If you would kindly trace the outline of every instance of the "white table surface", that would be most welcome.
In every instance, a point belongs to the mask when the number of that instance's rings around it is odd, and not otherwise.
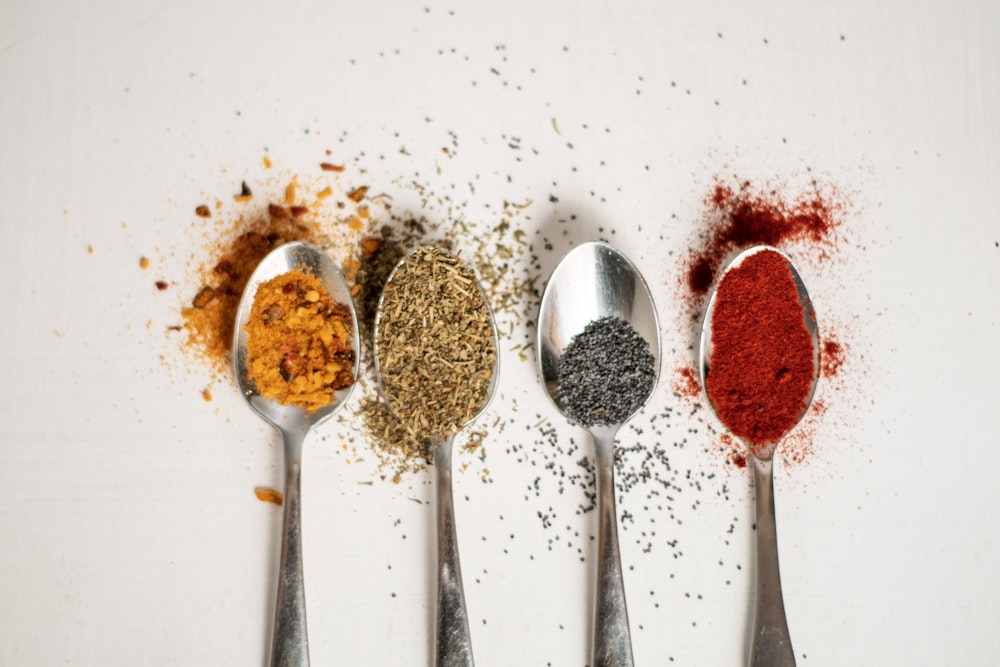
[[[744,662],[753,581],[749,477],[712,452],[711,415],[689,410],[670,390],[672,369],[690,362],[674,285],[715,174],[781,179],[810,173],[851,193],[854,216],[838,262],[805,270],[819,312],[836,314],[852,348],[841,391],[823,394],[828,405],[811,460],[777,473],[778,528],[789,626],[800,665],[996,665],[1000,659],[1000,544],[992,521],[1000,506],[996,467],[1000,410],[1000,218],[1000,4],[990,0],[797,2],[241,2],[12,0],[0,7],[0,202],[6,238],[0,249],[5,299],[0,390],[0,665],[261,665],[267,652],[281,511],[254,499],[252,489],[281,481],[279,442],[229,385],[187,360],[164,330],[196,286],[188,263],[206,260],[191,230],[197,203],[229,196],[243,178],[259,179],[265,152],[283,172],[313,174],[328,148],[354,175],[418,213],[446,220],[449,205],[419,199],[417,182],[480,224],[498,221],[503,202],[535,202],[519,223],[538,246],[543,278],[571,243],[605,234],[638,264],[654,288],[665,342],[663,381],[638,425],[673,407],[660,433],[622,431],[622,445],[666,446],[673,487],[638,486],[618,499],[630,517],[621,534],[636,664],[737,665]],[[576,474],[589,444],[547,404],[529,361],[504,355],[502,391],[490,413],[512,422],[486,439],[486,463],[469,456],[456,479],[458,522],[476,658],[479,665],[584,665],[587,661],[595,521],[580,484],[560,484],[553,470]],[[431,475],[409,475],[398,486],[380,479],[356,420],[324,426],[305,446],[304,543],[312,660],[315,665],[421,665],[429,663],[433,580]],[[572,214],[577,221],[545,251],[537,232]],[[544,450],[535,423],[546,419],[557,429],[560,449]],[[531,333],[522,322],[505,347]],[[173,283],[164,293],[151,286],[159,276]],[[142,254],[155,260],[146,273],[137,268]]]

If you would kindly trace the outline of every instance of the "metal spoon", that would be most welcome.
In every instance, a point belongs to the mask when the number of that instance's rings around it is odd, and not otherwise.
[[[616,317],[629,323],[646,341],[654,357],[658,376],[660,359],[658,322],[649,290],[638,270],[623,255],[606,243],[590,241],[575,248],[562,259],[551,276],[542,297],[537,327],[539,372],[546,390],[560,412],[568,414],[558,392],[558,367],[560,358],[574,337],[582,332],[590,322],[603,317]],[[587,427],[595,443],[599,535],[598,548],[598,565],[591,664],[595,667],[624,667],[633,665],[632,651],[618,541],[614,485],[613,450],[615,435],[622,424],[598,425]]]
[[[270,662],[273,667],[307,667],[309,663],[301,542],[301,516],[300,497],[302,450],[304,439],[310,429],[333,415],[349,399],[355,385],[336,391],[330,404],[308,415],[303,408],[287,406],[261,396],[252,380],[248,380],[247,355],[247,335],[244,327],[248,320],[256,292],[261,283],[295,269],[317,276],[334,300],[347,306],[351,312],[352,348],[354,359],[352,373],[357,377],[360,353],[357,319],[349,287],[338,269],[326,253],[312,245],[295,241],[276,248],[261,261],[249,280],[241,298],[237,313],[233,347],[234,366],[239,386],[252,409],[281,433],[284,444],[285,482],[282,543]]]
[[[747,447],[754,473],[756,520],[756,602],[751,639],[749,662],[750,667],[794,667],[795,661],[782,596],[777,546],[774,495],[773,457],[778,441],[759,448]],[[788,261],[788,267],[797,288],[799,302],[803,307],[804,323],[813,343],[814,372],[809,393],[798,419],[804,415],[812,400],[818,382],[819,338],[815,314],[803,281],[788,258],[777,250],[767,246],[756,246],[741,253],[729,264],[719,282],[725,279],[725,274],[737,267],[750,255],[766,250],[780,254]],[[709,302],[702,329],[700,345],[700,374],[703,388],[710,371],[712,348],[712,323],[717,291],[717,287]],[[716,407],[709,397],[709,402],[716,411]]]
[[[435,667],[472,667],[474,663],[469,625],[461,573],[452,488],[452,457],[453,441],[457,433],[429,438],[436,475],[437,555],[438,577],[434,663]],[[476,419],[487,407],[493,398],[499,378],[499,338],[493,314],[481,285],[477,281],[476,286],[485,304],[493,336],[493,345],[496,351],[494,366],[486,398],[479,410],[462,428]],[[376,313],[373,336],[376,375],[385,395],[385,382],[380,367],[380,325],[384,297],[380,297]],[[405,256],[396,265],[383,287],[383,293],[396,277],[400,267],[407,261]]]

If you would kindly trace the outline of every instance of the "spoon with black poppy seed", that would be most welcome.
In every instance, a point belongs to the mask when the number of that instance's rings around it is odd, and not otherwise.
[[[647,401],[655,386],[659,371],[659,330],[651,294],[639,271],[626,257],[605,242],[589,242],[575,248],[561,260],[549,280],[542,297],[538,321],[538,358],[540,377],[551,399],[563,414],[589,431],[595,444],[598,522],[599,526],[598,559],[591,666],[596,667],[632,667],[633,659],[618,541],[614,483],[614,442],[617,431]]]
[[[456,256],[437,247],[422,247],[399,261],[385,284],[376,313],[374,335],[375,368],[383,394],[391,410],[413,436],[426,440],[436,473],[438,583],[433,664],[438,667],[472,667],[473,661],[472,645],[461,575],[452,488],[452,449],[454,436],[486,408],[496,389],[499,373],[498,335],[492,312],[474,272]]]

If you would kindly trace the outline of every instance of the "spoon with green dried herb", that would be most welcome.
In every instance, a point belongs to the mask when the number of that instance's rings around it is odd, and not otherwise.
[[[433,458],[437,479],[438,596],[434,664],[439,667],[472,667],[473,661],[470,633],[461,577],[452,493],[451,462],[453,436],[486,408],[496,388],[499,368],[498,336],[492,312],[473,271],[455,256],[437,247],[421,247],[399,262],[384,287],[375,318],[374,337],[375,367],[386,401],[410,433],[426,441]]]

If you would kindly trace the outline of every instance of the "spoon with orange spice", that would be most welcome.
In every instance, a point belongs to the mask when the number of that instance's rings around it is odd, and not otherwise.
[[[303,441],[310,430],[336,413],[353,391],[360,355],[358,324],[349,287],[330,257],[320,249],[307,243],[296,242],[279,246],[263,259],[250,278],[238,306],[233,347],[233,358],[238,386],[252,409],[283,435],[285,476],[282,543],[270,661],[271,667],[308,667],[309,661],[301,538],[300,488]],[[274,337],[280,344],[270,345]]]
[[[803,417],[811,403],[819,377],[819,337],[814,310],[802,280],[787,256],[768,246],[756,246],[741,253],[726,268],[708,304],[700,342],[700,368],[702,383],[712,408],[726,428],[746,445],[753,470],[756,502],[756,603],[750,644],[749,665],[753,667],[784,667],[796,665],[784,608],[779,569],[774,500],[773,457],[780,442]]]

